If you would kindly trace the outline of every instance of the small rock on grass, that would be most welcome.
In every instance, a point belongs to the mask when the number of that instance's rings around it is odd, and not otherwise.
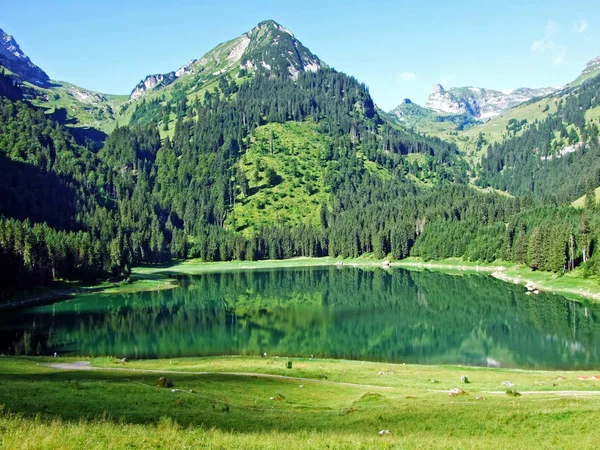
[[[454,396],[459,395],[466,394],[466,392],[459,388],[454,388],[449,392],[449,396]]]
[[[386,435],[390,435],[392,433],[389,430],[385,429],[380,431],[379,430],[379,435],[382,436]]]

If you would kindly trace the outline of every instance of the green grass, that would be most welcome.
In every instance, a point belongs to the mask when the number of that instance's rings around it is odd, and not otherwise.
[[[584,117],[585,117],[586,122],[593,122],[599,125],[600,121],[600,105],[595,107],[587,110]]]
[[[587,73],[583,73],[574,81],[567,86],[571,87],[575,87],[578,86],[582,84],[586,81],[591,79],[599,75],[600,75],[600,70],[596,69],[598,70],[594,70]]]
[[[302,223],[316,226],[320,224],[320,205],[328,202],[329,192],[324,180],[327,163],[324,159],[325,149],[329,142],[328,138],[319,132],[314,122],[287,122],[283,124],[274,123],[259,127],[250,138],[251,146],[240,161],[240,169],[244,171],[248,180],[250,189],[246,197],[239,195],[232,215],[229,219],[229,224],[239,231],[251,234],[257,224],[265,225],[282,224],[296,225]],[[273,185],[268,184],[265,175],[269,168],[277,172],[277,179]],[[273,143],[273,153],[271,153],[271,139]]]
[[[585,199],[586,195],[583,195],[571,203],[571,206],[578,208],[583,208],[585,205]],[[600,187],[599,187],[594,190],[596,202],[597,204],[600,200]]]
[[[67,82],[52,80],[52,88],[42,88],[27,84],[41,94],[31,102],[37,106],[45,108],[48,114],[53,114],[58,108],[66,111],[68,119],[77,121],[73,126],[82,127],[91,127],[107,133],[111,132],[120,120],[119,112],[120,106],[128,100],[129,95],[110,95],[102,94],[79,87]],[[77,94],[88,96],[89,102]],[[104,102],[95,94],[105,98]]]
[[[508,448],[593,447],[600,422],[600,396],[559,395],[559,391],[600,391],[600,382],[593,379],[595,372],[544,372],[449,366],[424,366],[336,360],[293,359],[293,369],[284,368],[287,358],[281,357],[224,357],[122,362],[109,358],[92,358],[92,365],[104,370],[75,371],[54,369],[36,364],[44,362],[74,362],[73,358],[1,358],[3,388],[0,393],[0,442],[3,448],[165,448],[286,448]],[[155,388],[159,376],[166,376],[174,382],[173,388]],[[523,397],[505,395],[507,380]],[[447,391],[457,386],[468,393],[450,398]],[[469,376],[470,384],[460,384],[461,375]],[[390,430],[390,435],[379,436],[379,430]],[[285,378],[265,377],[261,374],[281,375]]]

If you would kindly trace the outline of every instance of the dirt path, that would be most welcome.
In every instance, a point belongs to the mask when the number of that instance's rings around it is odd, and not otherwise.
[[[518,391],[522,395],[541,395],[548,394],[546,395],[569,396],[596,396],[600,395],[600,391]],[[506,395],[506,391],[484,391],[485,394],[496,395]]]
[[[178,371],[170,370],[148,369],[101,367],[97,367],[91,366],[90,362],[83,361],[72,363],[62,363],[40,364],[42,366],[63,370],[102,371],[113,371],[126,372],[167,374],[190,375],[220,375],[265,378],[320,383],[352,387],[375,389],[388,390],[394,389],[393,387],[333,381],[273,374],[254,373],[242,372],[220,372],[198,371]]]

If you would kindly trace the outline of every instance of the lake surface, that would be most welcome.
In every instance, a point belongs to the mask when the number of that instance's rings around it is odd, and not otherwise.
[[[373,268],[302,267],[292,269],[254,270],[204,274],[181,279],[182,286],[174,290],[114,295],[85,295],[72,300],[15,311],[0,311],[0,352],[7,354],[60,354],[138,358],[201,356],[229,354],[294,356],[434,364],[463,364],[487,366],[558,369],[600,368],[600,305],[574,302],[553,294],[526,295],[524,288],[476,274],[448,275],[439,273]]]

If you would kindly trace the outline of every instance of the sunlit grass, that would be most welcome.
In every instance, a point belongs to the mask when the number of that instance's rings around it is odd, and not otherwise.
[[[468,448],[504,448],[593,447],[600,422],[600,397],[592,395],[578,396],[572,391],[600,392],[600,381],[594,379],[595,372],[528,371],[450,366],[425,366],[352,361],[293,358],[293,368],[286,368],[287,357],[222,357],[122,362],[111,358],[92,358],[92,366],[127,370],[64,371],[41,366],[36,363],[75,362],[75,358],[1,358],[3,388],[0,392],[0,442],[4,448],[165,448],[283,448],[420,448],[443,447]],[[173,380],[174,388],[155,388],[155,381],[161,375]],[[456,386],[467,393],[451,398],[448,391]],[[506,396],[507,384],[522,397]],[[264,377],[260,374],[281,375],[285,378]],[[379,436],[380,430],[390,430],[390,435]],[[469,384],[461,383],[461,376],[468,376]]]

